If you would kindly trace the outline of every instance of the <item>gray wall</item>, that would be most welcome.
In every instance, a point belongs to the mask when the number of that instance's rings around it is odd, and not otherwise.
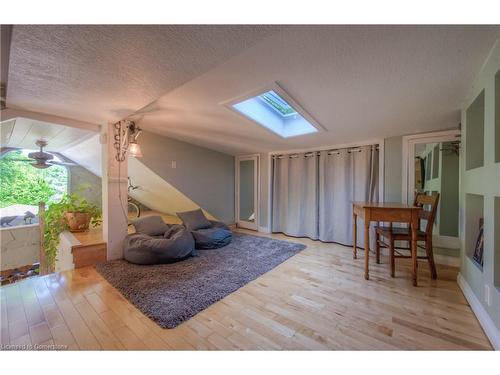
[[[471,151],[466,154],[466,170],[484,166],[484,126],[485,98],[484,91],[482,91],[467,109],[465,113],[466,121],[469,126],[466,127],[466,147]]]
[[[468,98],[462,109],[462,124],[465,129],[462,133],[463,141],[465,158],[461,158],[460,193],[460,210],[463,220],[461,220],[462,258],[461,275],[467,283],[496,327],[496,335],[500,338],[500,221],[500,204],[498,204],[500,197],[500,188],[498,173],[500,165],[495,162],[495,98],[495,76],[500,68],[500,42],[495,47],[473,85]],[[471,104],[484,91],[484,126],[478,126],[484,129],[483,137],[478,138],[474,131],[475,119],[466,113]],[[478,218],[484,218],[484,265],[481,269],[471,259],[478,231]],[[467,160],[476,162],[483,159],[484,167],[468,170]],[[500,349],[500,340],[497,340],[497,349]],[[489,304],[486,293],[489,289]],[[467,139],[470,135],[473,139]]]
[[[201,207],[226,223],[234,223],[234,157],[202,147],[147,132],[143,132],[138,141],[144,156],[139,160],[155,173],[177,189]],[[176,169],[172,168],[172,161],[176,161]],[[139,181],[133,183],[140,185]]]
[[[458,237],[459,215],[459,158],[458,154],[452,151],[453,147],[452,142],[446,142],[442,143],[431,143],[423,145],[425,147],[418,156],[426,159],[430,163],[426,170],[426,175],[429,175],[429,179],[426,179],[423,191],[430,193],[440,193],[440,199],[437,214],[435,221],[434,234],[443,236]]]
[[[385,139],[384,152],[385,171],[384,176],[384,198],[386,202],[401,202],[402,200],[402,137],[398,136]]]
[[[441,190],[440,213],[439,234],[447,236],[458,237],[459,221],[459,157],[456,153],[448,152],[441,152]],[[445,142],[442,146],[446,146]]]

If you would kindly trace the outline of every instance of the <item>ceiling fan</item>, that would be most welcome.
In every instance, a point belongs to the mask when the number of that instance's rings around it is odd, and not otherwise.
[[[43,148],[47,146],[47,141],[41,139],[36,141],[36,145],[40,147],[40,150],[36,152],[32,152],[27,155],[32,160],[22,159],[11,159],[14,161],[20,161],[25,162],[36,161],[33,163],[31,163],[32,166],[39,169],[44,169],[54,165],[69,166],[75,166],[78,164],[66,162],[61,162],[53,160],[55,155],[43,151]]]

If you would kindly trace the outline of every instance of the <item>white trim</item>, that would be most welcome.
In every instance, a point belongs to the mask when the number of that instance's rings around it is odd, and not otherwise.
[[[494,323],[489,315],[480,302],[463,276],[459,273],[457,277],[457,282],[469,304],[471,308],[478,320],[485,333],[495,350],[500,350],[500,331],[496,327]]]
[[[260,196],[260,154],[253,154],[251,155],[237,156],[235,166],[235,222],[237,226],[242,228],[254,230],[258,230],[259,226]],[[240,175],[240,167],[239,169],[240,162],[246,160],[253,160],[255,164],[254,169],[254,211],[255,221],[251,222],[243,220],[240,220],[240,207],[239,205],[240,189],[239,179]]]
[[[328,130],[317,121],[296,101],[276,82],[273,83],[238,96],[221,102],[218,104],[225,107],[233,113],[235,113],[249,121],[253,124],[256,124],[272,134],[282,139],[287,139],[304,136],[315,134],[327,131]],[[272,90],[277,93],[318,131],[314,133],[299,134],[291,136],[285,137],[270,129],[239,111],[234,108],[233,105]]]
[[[8,108],[1,111],[1,122],[20,117],[54,124],[59,125],[87,130],[91,131],[95,133],[100,133],[100,125],[90,123],[50,114],[30,111],[19,109],[12,108]]]
[[[35,223],[31,224],[24,224],[13,226],[8,226],[8,225],[0,227],[0,232],[2,231],[13,230],[17,230],[27,228],[38,227],[39,225],[39,223]],[[23,215],[19,215],[17,216],[21,216]]]
[[[456,237],[440,235],[434,235],[433,238],[433,246],[438,247],[449,249],[460,249],[461,245],[460,239],[458,236]]]
[[[410,170],[415,166],[410,167],[409,164],[410,155],[414,154],[414,145],[418,143],[427,143],[447,141],[452,140],[456,140],[456,135],[460,136],[461,132],[460,129],[453,129],[442,131],[425,133],[403,136],[402,141],[402,203],[408,203],[408,186],[410,186],[410,182],[414,180],[409,174]]]
[[[268,226],[264,227],[265,226],[259,226],[258,228],[258,232],[265,233],[271,233],[270,228]]]
[[[461,257],[455,257],[438,254],[434,253],[434,259],[436,264],[444,265],[453,267],[458,268],[460,268],[461,264]]]

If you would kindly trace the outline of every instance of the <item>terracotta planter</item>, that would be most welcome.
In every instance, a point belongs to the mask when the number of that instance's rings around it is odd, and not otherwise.
[[[88,230],[90,222],[91,217],[89,213],[71,212],[66,212],[65,216],[68,223],[70,232],[83,232]]]

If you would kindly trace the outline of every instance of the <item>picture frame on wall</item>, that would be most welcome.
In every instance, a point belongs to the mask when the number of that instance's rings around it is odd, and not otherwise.
[[[478,235],[476,241],[473,258],[475,262],[479,264],[482,268],[483,267],[483,263],[484,243],[484,219],[482,218],[480,219],[479,220],[479,230]]]

